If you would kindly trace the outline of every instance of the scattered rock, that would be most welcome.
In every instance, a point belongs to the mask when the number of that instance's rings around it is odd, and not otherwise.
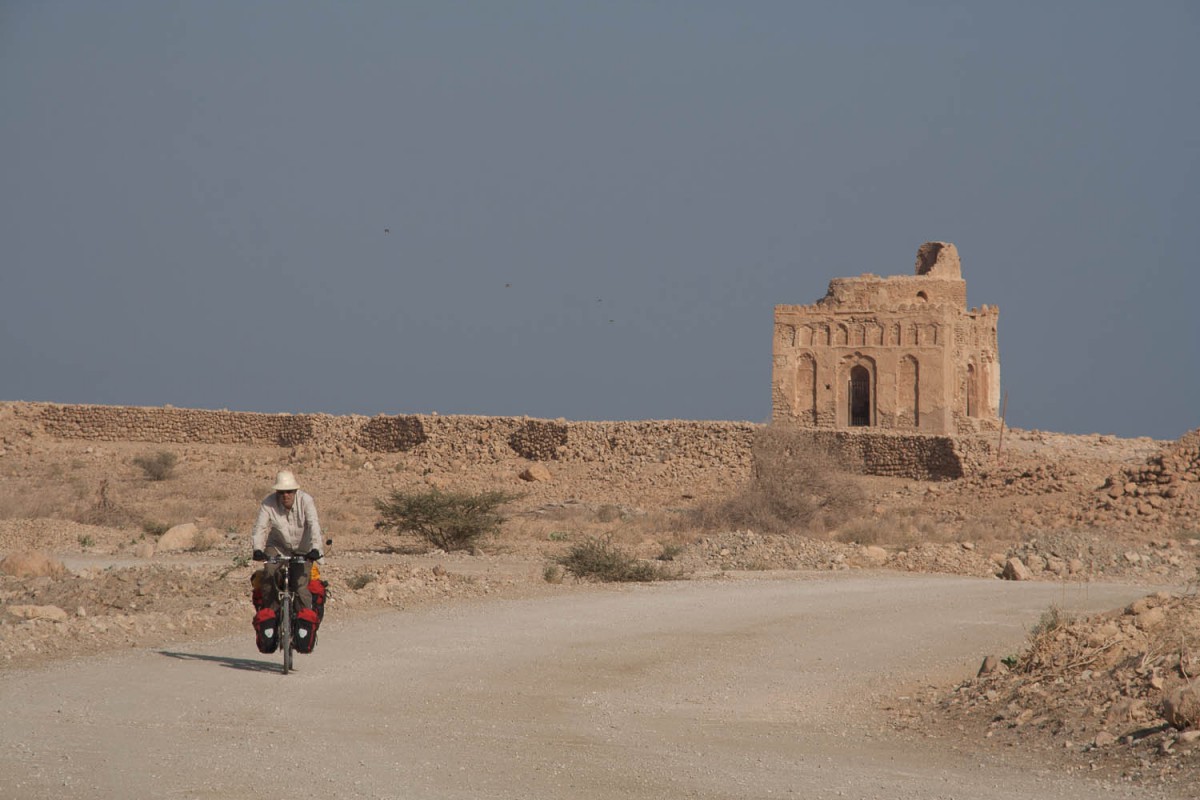
[[[1019,558],[1013,557],[1007,560],[1002,573],[1002,577],[1007,580],[1020,581],[1026,581],[1032,579],[1032,574],[1023,562]]]
[[[866,546],[861,548],[858,554],[863,561],[874,566],[881,566],[886,563],[888,556],[887,551],[882,547],[871,545],[873,546]]]
[[[12,605],[7,607],[8,613],[19,618],[30,620],[49,620],[55,622],[65,622],[69,615],[63,609],[53,605]]]
[[[1171,725],[1177,729],[1182,730],[1200,726],[1200,696],[1193,685],[1182,685],[1167,694],[1163,701],[1163,718]]]
[[[519,474],[520,479],[530,482],[547,482],[551,480],[552,476],[549,470],[543,465],[539,463],[535,463],[522,470]]]
[[[169,528],[158,540],[156,547],[156,552],[166,552],[186,550],[192,549],[195,545],[199,531],[198,526],[193,523],[186,523]]]
[[[62,562],[40,551],[27,550],[11,554],[0,562],[0,572],[15,577],[42,577],[61,578],[66,572],[66,568]]]
[[[987,655],[984,659],[977,673],[977,677],[989,675],[999,672],[1006,672],[1007,668],[1003,662],[994,655]]]

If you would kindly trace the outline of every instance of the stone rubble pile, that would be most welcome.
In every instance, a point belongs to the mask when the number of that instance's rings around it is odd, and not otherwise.
[[[1200,597],[1157,592],[1113,612],[1075,620],[1053,608],[1034,626],[1024,652],[986,658],[978,676],[935,698],[922,713],[934,715],[929,722],[940,727],[955,724],[1000,746],[1041,743],[1089,772],[1105,770],[1148,777],[1165,776],[1189,762],[1200,761],[1200,718],[1194,681],[1200,673]]]
[[[990,466],[964,478],[957,488],[959,492],[969,494],[980,499],[994,499],[1004,497],[1045,495],[1070,491],[1072,481],[1080,473],[1071,467],[1060,463],[1044,463],[1014,466]]]
[[[1200,517],[1200,428],[1187,434],[1139,467],[1125,469],[1107,479],[1099,491],[1095,504],[1099,511],[1105,512],[1114,518],[1142,518],[1146,521],[1157,523],[1187,520],[1193,522]]]
[[[806,538],[756,534],[751,531],[732,531],[701,538],[673,561],[673,565],[687,573],[703,574],[715,571],[734,570],[762,571],[775,569],[792,570],[848,570],[854,562],[859,548],[855,546]]]
[[[1195,555],[1176,539],[1159,539],[1136,546],[1114,542],[1110,537],[1089,533],[1059,531],[1026,541],[1008,551],[1004,558],[1017,558],[1033,579],[1081,579],[1096,580],[1118,577],[1136,576],[1143,579],[1166,578],[1191,570]]]

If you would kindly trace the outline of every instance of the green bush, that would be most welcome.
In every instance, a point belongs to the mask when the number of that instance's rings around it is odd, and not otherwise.
[[[666,579],[667,575],[655,565],[640,561],[613,544],[609,536],[601,537],[590,537],[572,546],[568,552],[557,559],[557,563],[578,579],[593,580],[608,582],[644,582]]]
[[[472,550],[483,536],[497,532],[506,519],[497,509],[504,504],[516,499],[520,496],[498,490],[475,494],[455,491],[442,491],[436,488],[420,493],[393,491],[389,499],[374,501],[381,518],[374,524],[377,529],[391,530],[397,533],[414,533],[430,544],[445,551]]]
[[[174,453],[167,451],[160,451],[152,455],[135,457],[132,462],[142,469],[146,478],[152,481],[163,481],[172,477],[178,458]]]

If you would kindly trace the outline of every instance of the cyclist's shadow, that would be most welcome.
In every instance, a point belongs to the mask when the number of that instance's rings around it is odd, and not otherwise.
[[[181,660],[192,660],[214,662],[228,668],[256,672],[280,672],[280,666],[278,662],[234,657],[163,650],[156,651],[161,655]]]

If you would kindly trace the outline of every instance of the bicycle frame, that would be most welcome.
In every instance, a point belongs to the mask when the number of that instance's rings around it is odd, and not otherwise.
[[[280,569],[276,577],[279,606],[278,634],[283,657],[282,674],[287,675],[293,668],[293,634],[296,618],[296,595],[300,579],[307,559],[303,556],[283,556],[273,555],[266,560],[267,565],[279,565]]]

